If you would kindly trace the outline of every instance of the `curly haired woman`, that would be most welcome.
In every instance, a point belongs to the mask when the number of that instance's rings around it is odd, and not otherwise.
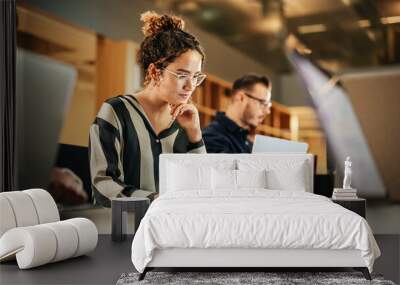
[[[205,55],[198,40],[192,35],[184,31],[184,21],[178,17],[166,15],[159,15],[154,12],[147,12],[141,15],[141,19],[144,23],[142,30],[145,36],[138,53],[138,58],[145,75],[144,89],[133,95],[127,95],[114,97],[104,102],[90,130],[90,144],[89,142],[91,179],[94,198],[97,203],[106,207],[110,207],[110,199],[114,197],[153,197],[158,191],[158,170],[159,154],[164,153],[206,153],[202,138],[197,108],[189,100],[195,88],[202,83],[206,76],[201,72],[205,59]]]

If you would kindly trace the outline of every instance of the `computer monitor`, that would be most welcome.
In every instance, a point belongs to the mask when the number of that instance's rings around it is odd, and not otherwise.
[[[17,139],[17,185],[18,189],[22,190],[30,188],[42,188],[47,189],[51,179],[51,172],[54,165],[57,153],[60,132],[62,127],[67,107],[75,85],[77,73],[74,67],[68,65],[54,60],[22,49],[18,49],[16,61],[16,119],[17,129],[16,133]]]
[[[321,123],[326,135],[336,164],[337,174],[342,181],[344,168],[344,162],[347,156],[351,157],[353,170],[352,177],[352,187],[357,189],[360,196],[370,198],[382,198],[386,196],[386,192],[384,184],[373,157],[368,144],[356,115],[353,109],[352,104],[343,88],[333,80],[329,73],[319,67],[306,57],[294,50],[287,53],[289,60],[299,76],[312,100]],[[342,187],[341,183],[336,186]]]

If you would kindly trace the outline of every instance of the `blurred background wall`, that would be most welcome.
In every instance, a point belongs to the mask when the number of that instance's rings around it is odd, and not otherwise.
[[[208,75],[206,82],[197,89],[193,97],[200,111],[202,126],[208,125],[216,111],[225,109],[229,98],[225,95],[236,78],[248,72],[267,74],[273,81],[273,105],[271,113],[255,132],[262,134],[310,143],[309,151],[317,156],[317,175],[340,175],[338,168],[344,162],[334,156],[329,149],[336,146],[328,141],[318,108],[286,56],[288,35],[294,35],[298,42],[297,49],[317,66],[326,71],[336,84],[342,84],[370,149],[385,189],[381,189],[392,201],[399,201],[400,192],[399,169],[396,164],[400,157],[396,147],[399,142],[398,112],[400,87],[397,73],[400,60],[400,1],[390,0],[332,0],[328,1],[310,0],[241,0],[229,1],[193,0],[189,1],[169,0],[162,1],[100,0],[19,0],[18,5],[18,46],[73,66],[77,71],[77,80],[72,97],[66,107],[65,119],[58,143],[86,147],[88,142],[88,130],[102,102],[107,98],[121,94],[132,93],[141,88],[142,73],[136,62],[135,54],[142,39],[140,15],[143,11],[152,10],[174,13],[185,17],[187,29],[199,38],[207,54],[205,71]]]

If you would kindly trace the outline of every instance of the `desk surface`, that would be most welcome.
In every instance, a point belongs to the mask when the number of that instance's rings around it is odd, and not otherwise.
[[[111,235],[99,235],[99,240],[96,249],[88,255],[62,261],[27,270],[19,270],[16,261],[9,262],[0,264],[0,284],[4,285],[13,284],[13,285],[20,284],[115,284],[122,273],[135,271],[130,257],[131,249],[131,245],[133,237],[129,236],[125,241],[116,243],[111,241]]]

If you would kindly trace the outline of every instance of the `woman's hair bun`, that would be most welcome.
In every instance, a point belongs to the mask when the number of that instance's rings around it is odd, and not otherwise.
[[[184,21],[180,18],[175,16],[171,16],[164,14],[165,15],[160,15],[153,11],[148,11],[141,14],[141,20],[144,24],[142,30],[146,38],[147,37],[153,36],[156,34],[163,31],[172,30],[184,30]]]

